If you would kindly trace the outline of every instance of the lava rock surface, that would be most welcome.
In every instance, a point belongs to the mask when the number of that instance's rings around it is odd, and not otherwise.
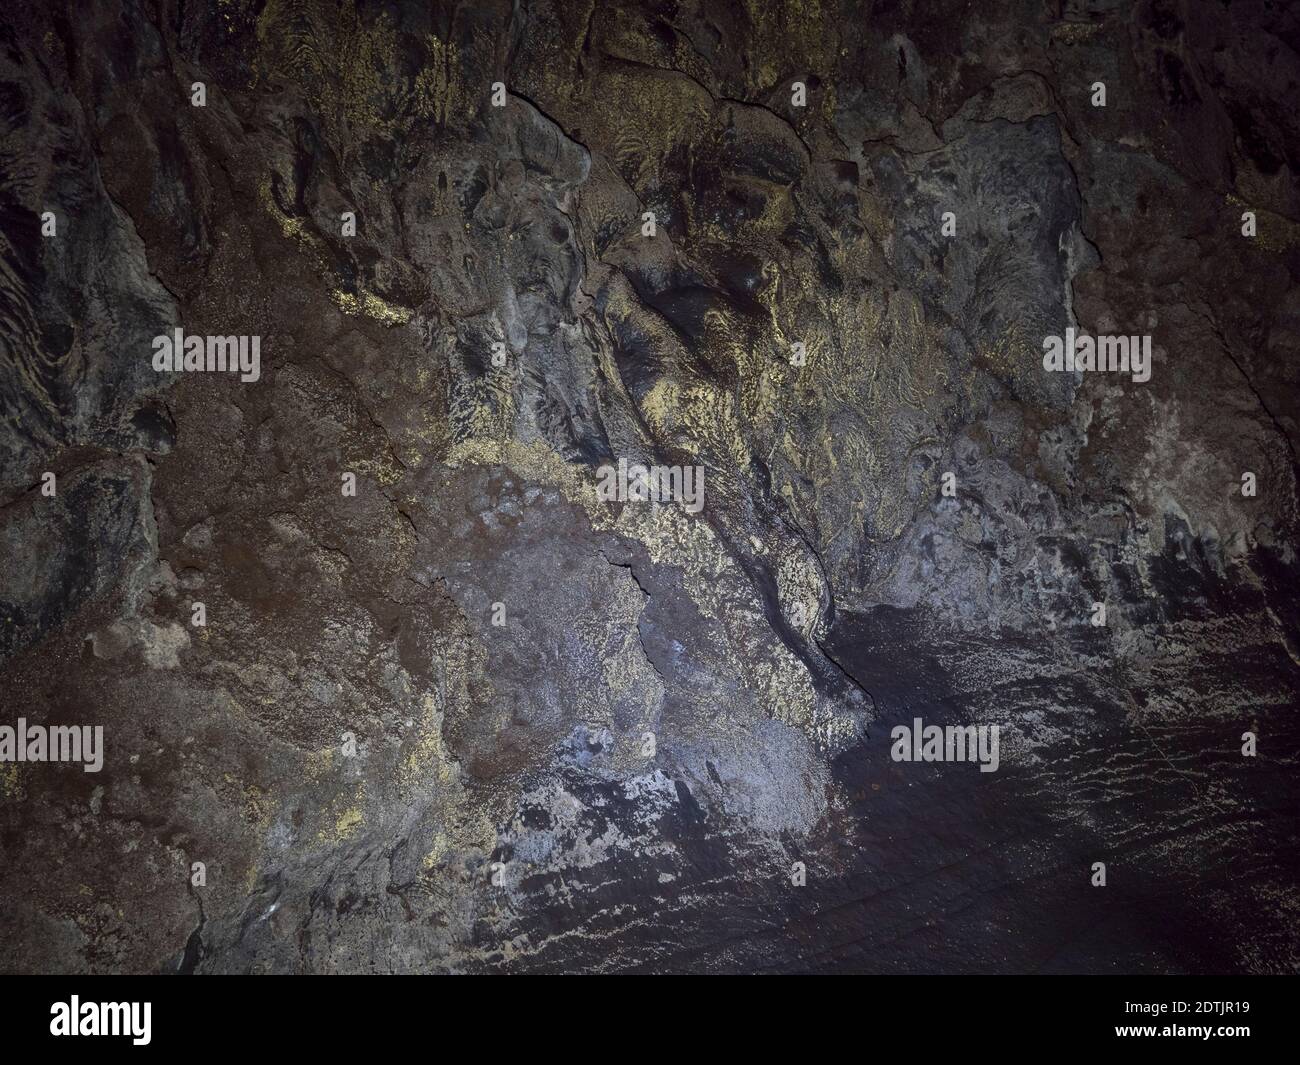
[[[1300,966],[1300,622],[1296,446],[1300,409],[1300,10],[1278,2],[648,0],[434,3],[308,0],[10,0],[0,48],[0,725],[103,725],[105,765],[0,762],[0,972],[1295,972]],[[1152,337],[1152,375],[1045,371],[1042,340],[1067,329]],[[999,729],[1001,766],[894,761],[891,732],[914,721]],[[152,338],[186,334],[260,336],[260,376],[154,370]],[[597,471],[621,461],[705,469],[704,507],[600,499]]]

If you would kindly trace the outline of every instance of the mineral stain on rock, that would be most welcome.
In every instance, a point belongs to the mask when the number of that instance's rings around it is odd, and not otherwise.
[[[1296,551],[1300,336],[1300,13],[1283,5],[855,3],[329,3],[316,0],[13,2],[0,42],[0,726],[103,726],[103,769],[17,757],[0,762],[0,972],[1294,972],[1300,963],[1300,597]],[[1044,369],[1043,339],[1067,333],[1151,337],[1151,377]],[[999,767],[893,760],[890,730],[916,721],[999,731]],[[152,338],[260,337],[259,375],[153,369]],[[704,506],[599,496],[601,467],[700,468]]]

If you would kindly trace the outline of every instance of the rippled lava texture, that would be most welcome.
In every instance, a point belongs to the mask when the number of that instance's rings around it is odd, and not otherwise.
[[[10,0],[0,30],[0,723],[103,725],[106,764],[0,764],[0,970],[105,972],[608,971],[1288,972],[1300,966],[1297,477],[1300,389],[1300,10],[1283,2],[555,0],[455,4],[310,0]],[[1067,328],[1153,337],[1152,376],[1044,371],[1042,340]],[[999,727],[1001,768],[892,761],[890,729],[915,720]],[[180,326],[191,334],[261,336],[261,379],[153,370],[151,340]],[[705,508],[600,501],[596,470],[619,460],[706,468]]]

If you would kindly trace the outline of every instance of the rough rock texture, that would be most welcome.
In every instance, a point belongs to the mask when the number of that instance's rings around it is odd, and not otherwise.
[[[105,764],[0,763],[0,971],[1295,971],[1300,965],[1300,623],[1296,450],[1300,399],[1300,9],[1265,0],[766,2],[640,0],[435,3],[308,0],[11,0],[0,42],[0,724],[102,724]],[[1067,328],[1153,337],[1152,377],[1044,370],[1042,340]],[[890,730],[911,720],[1000,727],[1001,768],[893,761]],[[153,370],[152,337],[186,333],[261,336],[261,377]],[[597,469],[620,461],[705,467],[705,507],[600,500]]]

